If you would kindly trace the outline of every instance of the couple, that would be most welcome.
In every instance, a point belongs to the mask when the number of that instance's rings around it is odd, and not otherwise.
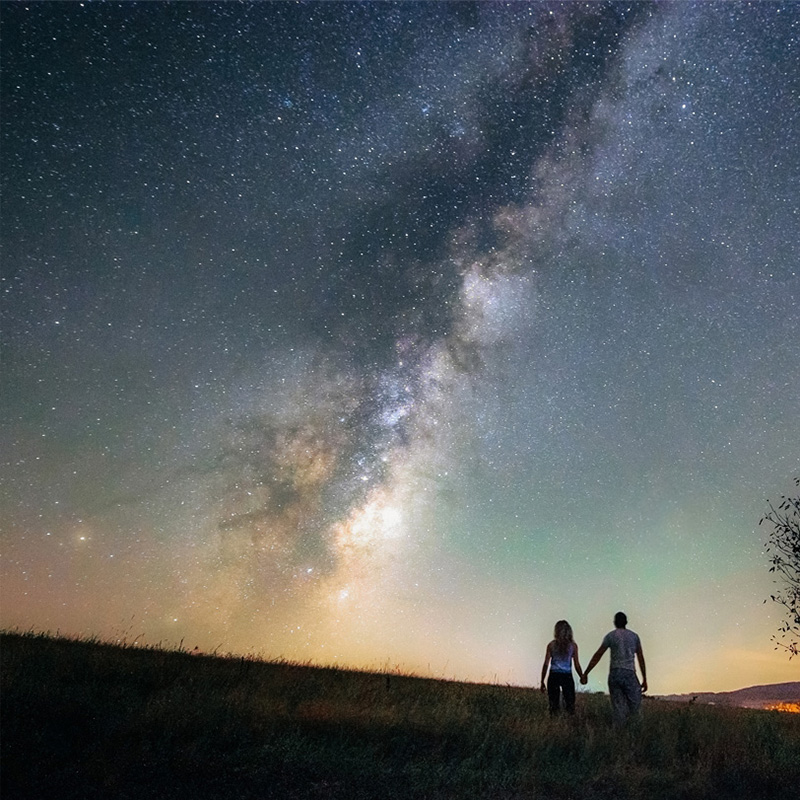
[[[561,620],[555,624],[554,639],[547,646],[541,677],[541,691],[545,693],[545,678],[549,665],[550,671],[546,686],[551,715],[559,714],[560,696],[562,692],[567,713],[574,714],[575,696],[575,686],[572,671],[573,661],[582,685],[587,683],[589,673],[597,664],[607,650],[611,651],[608,683],[614,724],[617,728],[623,725],[629,715],[638,713],[641,705],[642,693],[647,691],[646,667],[640,639],[636,633],[627,629],[627,618],[624,612],[618,612],[614,618],[615,629],[605,636],[601,645],[592,657],[584,673],[581,668],[578,656],[578,646],[574,641],[571,627],[566,620]],[[642,677],[641,684],[637,678],[634,661],[635,657],[638,662]]]

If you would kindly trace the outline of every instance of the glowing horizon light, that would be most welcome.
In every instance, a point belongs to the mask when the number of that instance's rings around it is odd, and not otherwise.
[[[765,706],[765,710],[771,710],[786,713],[800,713],[800,702],[780,702]]]

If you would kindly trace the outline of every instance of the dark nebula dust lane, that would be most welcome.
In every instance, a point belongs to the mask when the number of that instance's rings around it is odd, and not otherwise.
[[[793,678],[770,641],[777,612],[762,602],[772,591],[757,523],[768,499],[787,491],[800,466],[800,331],[797,222],[800,191],[798,4],[788,2],[276,3],[62,3],[0,4],[2,355],[1,625],[162,642],[316,662],[403,669],[450,677],[533,684],[555,619],[569,618],[579,642],[591,648],[621,607],[645,641],[658,692],[720,690]]]

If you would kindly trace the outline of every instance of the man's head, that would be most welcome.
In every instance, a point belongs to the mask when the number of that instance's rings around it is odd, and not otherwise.
[[[627,625],[627,617],[625,613],[620,611],[615,614],[614,619],[614,624],[616,628],[625,628]]]

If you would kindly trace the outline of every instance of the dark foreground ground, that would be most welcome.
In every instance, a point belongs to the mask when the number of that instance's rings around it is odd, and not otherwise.
[[[581,694],[575,718],[550,720],[544,697],[531,689],[461,683],[231,658],[193,656],[183,652],[121,647],[35,635],[3,634],[0,638],[1,675],[0,750],[3,800],[30,798],[164,798],[177,799],[230,798],[340,799],[483,798],[544,800],[637,798],[790,798],[800,784],[800,715],[648,701],[641,724],[618,735],[611,731],[606,697]]]

